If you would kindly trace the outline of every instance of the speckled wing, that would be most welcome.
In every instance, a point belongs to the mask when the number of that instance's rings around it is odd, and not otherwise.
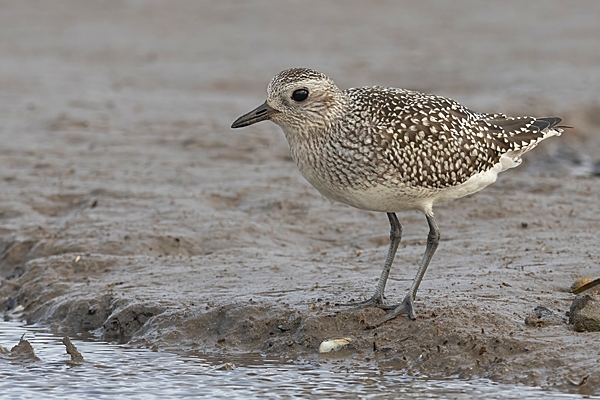
[[[560,118],[546,118],[538,119],[529,117],[509,118],[502,114],[483,114],[474,112],[448,98],[400,89],[373,87],[347,90],[357,103],[364,102],[361,115],[370,115],[369,128],[371,135],[382,150],[378,155],[381,165],[394,168],[407,186],[437,189],[460,185],[476,174],[490,170],[499,163],[502,156],[509,155],[518,166],[521,154],[532,149],[540,141],[548,136],[549,129],[560,122]]]

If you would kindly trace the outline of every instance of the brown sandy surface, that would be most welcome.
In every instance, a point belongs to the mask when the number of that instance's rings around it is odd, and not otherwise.
[[[577,333],[561,321],[573,299],[568,287],[579,277],[600,275],[598,241],[599,170],[600,60],[600,2],[544,2],[282,2],[184,1],[42,2],[2,1],[0,16],[0,295],[10,312],[21,304],[29,321],[50,325],[59,334],[90,332],[107,339],[181,352],[260,352],[286,359],[299,358],[350,367],[371,364],[432,376],[483,376],[499,381],[548,386],[589,394],[600,391],[599,333]],[[452,97],[476,110],[562,116],[574,129],[537,147],[519,168],[502,174],[496,184],[471,197],[438,206],[435,213],[443,238],[416,299],[417,321],[399,318],[370,331],[364,328],[384,314],[381,310],[350,311],[334,304],[371,296],[387,249],[389,227],[385,216],[326,201],[302,179],[290,157],[285,140],[275,125],[264,123],[233,132],[229,127],[234,118],[263,102],[267,81],[280,69],[305,65],[326,72],[342,87],[381,84],[434,92]],[[427,226],[422,214],[400,214],[404,235],[387,290],[387,301],[399,301],[409,287],[425,245]],[[557,324],[534,328],[523,322],[537,305],[555,311]],[[352,337],[350,348],[327,358],[317,355],[322,339]],[[587,375],[591,377],[581,388],[568,383]]]

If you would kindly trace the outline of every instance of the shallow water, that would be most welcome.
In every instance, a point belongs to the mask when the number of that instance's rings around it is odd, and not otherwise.
[[[580,396],[548,392],[537,388],[498,384],[485,380],[434,380],[410,377],[400,372],[381,372],[375,369],[359,369],[351,371],[334,371],[325,366],[269,359],[256,355],[212,357],[208,356],[181,356],[165,352],[157,352],[104,342],[95,342],[72,339],[75,345],[85,358],[82,364],[72,364],[61,339],[39,327],[26,325],[16,321],[0,321],[0,346],[10,349],[23,337],[31,343],[39,361],[11,361],[0,358],[0,390],[2,394],[10,393],[11,399],[40,398],[72,398],[84,396],[96,398],[113,398],[118,395],[133,398],[170,398],[193,397],[216,398],[288,398],[292,397],[335,398],[356,398],[371,399],[397,397],[408,398],[482,398],[491,399],[518,398],[541,399],[550,397],[575,398]],[[234,369],[228,370],[225,365],[233,365]]]

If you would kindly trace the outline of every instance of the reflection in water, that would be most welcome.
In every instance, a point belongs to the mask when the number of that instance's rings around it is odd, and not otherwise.
[[[484,380],[428,380],[409,377],[401,373],[387,372],[383,375],[377,370],[333,371],[327,367],[270,360],[257,355],[225,357],[180,356],[163,352],[155,352],[102,342],[73,341],[86,360],[81,364],[72,364],[61,339],[35,326],[26,326],[14,321],[0,322],[0,346],[11,349],[22,336],[32,344],[39,361],[13,361],[0,358],[0,393],[10,393],[10,398],[57,398],[74,397],[112,398],[116,396],[132,398],[196,397],[215,398],[277,398],[304,397],[367,398],[371,399],[400,397],[405,398],[519,398],[540,399],[547,398],[550,393],[534,388],[497,384]],[[575,398],[577,396],[552,393],[553,397]]]

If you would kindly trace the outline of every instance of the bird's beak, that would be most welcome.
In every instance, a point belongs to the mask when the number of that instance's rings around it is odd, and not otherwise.
[[[269,106],[266,101],[264,103],[255,109],[243,115],[233,122],[230,128],[238,128],[248,126],[261,121],[270,119],[271,115],[278,112],[278,111]]]

